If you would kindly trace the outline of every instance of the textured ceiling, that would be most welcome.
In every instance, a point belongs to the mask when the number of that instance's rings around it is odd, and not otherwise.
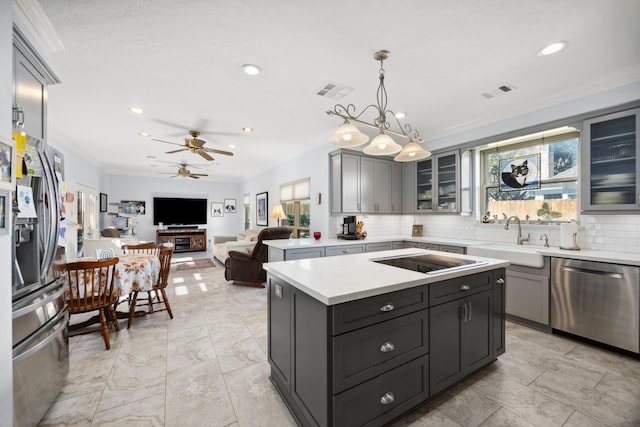
[[[372,56],[379,48],[391,50],[391,57],[385,63],[389,108],[407,112],[406,121],[419,130],[427,148],[434,139],[640,80],[640,1],[630,0],[481,0],[366,1],[220,0],[109,0],[40,0],[66,50],[49,55],[49,64],[63,82],[49,89],[49,136],[90,157],[109,173],[160,176],[160,172],[172,172],[175,167],[156,161],[206,163],[192,153],[164,154],[176,147],[138,136],[138,132],[148,132],[155,138],[182,143],[189,129],[201,130],[207,147],[228,150],[227,144],[235,144],[233,157],[216,155],[216,164],[204,166],[214,181],[249,177],[325,143],[340,122],[324,114],[337,102],[315,94],[329,80],[355,89],[339,102],[355,104],[359,109],[375,101],[379,65]],[[541,58],[535,54],[543,46],[558,39],[570,42],[568,48],[556,55]],[[518,89],[489,101],[480,95],[508,82]],[[242,64],[258,64],[264,72],[255,78],[241,73]],[[126,109],[134,104],[145,109],[145,115],[133,115]],[[256,131],[247,135],[240,130],[247,125]]]

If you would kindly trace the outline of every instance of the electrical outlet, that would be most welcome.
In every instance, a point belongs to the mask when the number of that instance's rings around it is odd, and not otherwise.
[[[275,284],[274,292],[275,294],[278,298],[282,298],[283,296],[283,290],[281,285]]]

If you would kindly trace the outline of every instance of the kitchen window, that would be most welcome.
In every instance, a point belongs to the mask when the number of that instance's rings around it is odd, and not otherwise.
[[[281,185],[280,190],[280,202],[286,215],[286,225],[292,227],[292,238],[304,238],[310,236],[310,178],[303,179],[291,182]]]
[[[499,143],[490,144],[490,148],[481,152],[482,217],[486,217],[490,220],[500,219],[514,215],[525,221],[547,223],[555,221],[565,222],[578,219],[578,178],[579,160],[578,156],[579,146],[578,132],[574,131],[547,136],[536,135],[533,139],[522,138],[517,142],[504,141]]]

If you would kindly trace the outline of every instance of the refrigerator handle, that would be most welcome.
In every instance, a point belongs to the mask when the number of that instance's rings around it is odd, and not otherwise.
[[[60,312],[51,323],[58,322],[51,328],[49,336],[39,343],[23,352],[21,352],[23,347],[28,347],[30,341],[38,338],[45,330],[41,331],[40,333],[35,335],[28,341],[20,345],[18,348],[14,349],[14,354],[16,354],[13,359],[14,366],[46,346],[58,336],[60,332],[64,333],[64,331],[67,327],[68,321],[68,313],[66,310]]]
[[[44,203],[48,203],[48,210],[45,206],[46,217],[43,220],[44,230],[47,236],[45,241],[43,258],[42,259],[42,279],[46,282],[48,274],[54,260],[57,243],[58,232],[60,217],[60,209],[58,195],[58,182],[53,168],[46,154],[43,145],[39,153],[42,161],[46,187]]]

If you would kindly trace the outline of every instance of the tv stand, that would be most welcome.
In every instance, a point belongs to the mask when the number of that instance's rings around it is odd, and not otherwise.
[[[156,230],[156,243],[172,243],[174,246],[174,252],[203,251],[206,251],[206,229],[188,228],[183,228],[179,229]]]

